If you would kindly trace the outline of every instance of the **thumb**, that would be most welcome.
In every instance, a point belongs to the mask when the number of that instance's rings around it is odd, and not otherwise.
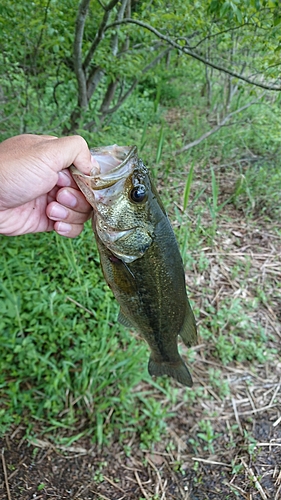
[[[68,136],[51,140],[48,140],[48,153],[43,149],[43,154],[47,154],[46,162],[56,173],[73,165],[84,174],[89,175],[93,167],[99,167],[98,163],[91,154],[86,141],[80,135],[74,135],[72,136]]]

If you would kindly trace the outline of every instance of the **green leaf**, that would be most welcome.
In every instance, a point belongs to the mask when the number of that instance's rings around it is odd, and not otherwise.
[[[193,163],[190,168],[185,186],[183,202],[183,210],[186,210],[188,204],[191,187],[193,177],[194,165]]]

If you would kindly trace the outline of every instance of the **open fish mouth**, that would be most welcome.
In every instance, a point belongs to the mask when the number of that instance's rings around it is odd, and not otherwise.
[[[134,161],[132,161],[137,154],[137,150],[136,146],[121,146],[114,145],[97,148],[92,148],[90,152],[98,162],[100,168],[93,167],[90,175],[83,174],[73,166],[71,168],[72,173],[78,185],[82,190],[79,180],[80,181],[91,190],[102,190],[110,187],[119,181],[127,178],[133,168]]]
[[[73,166],[70,167],[74,179],[80,189],[83,193],[90,204],[95,208],[100,204],[109,205],[119,197],[123,190],[126,180],[133,171],[138,160],[137,155],[137,146],[124,146],[112,145],[98,148],[92,148],[90,151],[92,155],[99,163],[99,168],[93,167],[90,175],[83,174]]]

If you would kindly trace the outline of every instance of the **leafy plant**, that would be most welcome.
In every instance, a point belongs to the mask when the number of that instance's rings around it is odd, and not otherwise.
[[[199,438],[203,440],[206,444],[206,446],[210,453],[214,453],[214,442],[220,435],[221,434],[215,432],[211,423],[210,420],[201,420],[198,425],[200,432],[197,434]]]
[[[1,381],[1,430],[5,430],[10,423],[22,419],[30,422],[30,416],[42,422],[52,422],[52,429],[63,427],[72,429],[76,440],[84,434],[75,424],[82,411],[88,418],[93,438],[101,445],[119,428],[120,438],[125,437],[126,431],[133,428],[152,436],[156,429],[154,420],[147,419],[146,398],[142,400],[142,391],[135,393],[133,388],[147,377],[146,365],[147,351],[126,329],[119,327],[116,321],[117,306],[101,274],[91,230],[89,226],[81,238],[74,241],[60,239],[54,235],[31,235],[12,240],[4,238],[0,241],[2,258],[6,255],[7,266],[1,266],[1,278],[5,288],[1,288]],[[157,406],[158,415],[166,411],[159,402]],[[145,428],[140,422],[146,421]]]

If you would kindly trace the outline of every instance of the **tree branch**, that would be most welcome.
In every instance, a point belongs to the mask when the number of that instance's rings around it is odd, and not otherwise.
[[[103,18],[99,26],[99,28],[92,44],[85,59],[83,66],[84,70],[86,70],[89,66],[91,62],[93,56],[99,44],[103,38],[105,32],[107,28],[107,22],[109,18],[111,10],[115,7],[119,0],[111,0],[107,6],[103,6],[104,10],[105,10]],[[123,22],[121,21],[117,21],[117,23]],[[91,74],[89,78],[91,79]]]
[[[124,17],[125,11],[127,6],[128,0],[122,0],[122,1],[121,5],[117,14],[117,18],[116,19],[117,21],[121,21]],[[111,45],[112,43],[112,52],[114,56],[116,56],[118,52],[118,33],[117,29],[114,35],[113,34]]]
[[[97,88],[104,75],[105,74],[103,69],[98,66],[93,67],[93,68],[89,77],[87,80],[87,97],[89,101]]]
[[[281,87],[264,84],[260,82],[256,82],[246,77],[227,68],[221,66],[210,61],[206,59],[200,55],[194,52],[186,46],[182,46],[175,41],[169,37],[163,34],[153,27],[144,22],[134,19],[126,18],[121,21],[117,21],[109,25],[107,25],[106,30],[115,26],[122,24],[133,24],[141,26],[143,28],[148,30],[156,35],[156,36],[165,41],[170,45],[178,50],[207,65],[219,71],[221,71],[252,85],[254,85],[267,90],[274,91],[281,91]]]
[[[107,116],[108,115],[113,113],[117,111],[120,107],[131,94],[135,88],[139,81],[139,79],[135,78],[133,82],[129,88],[124,95],[119,97],[118,101],[115,105],[110,108],[106,108],[104,104],[105,102],[104,100],[99,111],[100,113],[105,112]],[[155,66],[161,59],[167,55],[167,53],[172,49],[168,48],[163,51],[159,54],[158,54],[156,58],[152,60],[149,64],[145,66],[142,71],[142,75],[143,75]],[[92,127],[96,122],[97,121],[93,120],[87,124],[84,128],[89,131]],[[108,103],[108,98],[107,101]]]
[[[44,16],[42,24],[43,27],[41,28],[38,40],[36,44],[33,56],[33,58],[35,69],[37,65],[37,57],[40,45],[42,41],[44,31],[47,23],[48,13],[51,1],[52,0],[48,0],[48,1],[44,10]]]
[[[116,105],[108,110],[107,113],[114,113],[123,103],[129,96],[133,91],[139,81],[140,80],[136,78],[133,82],[131,86],[128,90],[124,95],[120,97]],[[168,48],[163,51],[145,67],[142,71],[142,76],[146,73],[155,66],[156,66],[159,61],[164,57],[168,54],[167,53],[172,49]]]
[[[250,22],[250,20],[248,22],[244,22],[244,23],[238,26],[236,26],[214,33],[208,35],[202,39],[196,44],[188,47],[192,50],[196,49],[196,48],[207,40],[209,40],[212,38],[216,38],[216,37],[229,32],[233,32],[244,28],[249,26],[255,28],[256,28],[256,24],[254,22]],[[183,39],[187,38],[188,39],[190,37],[181,37],[177,39]],[[259,27],[259,29],[263,29],[266,30],[266,28]],[[254,14],[253,14],[250,19],[256,15]],[[263,10],[265,9],[260,9]]]
[[[226,116],[223,119],[220,123],[197,139],[188,144],[184,146],[180,149],[175,151],[174,154],[175,156],[187,151],[188,150],[195,146],[196,146],[219,130],[235,115],[243,111],[249,107],[253,105],[259,103],[257,102],[259,101],[255,100],[247,104],[230,113]],[[263,97],[264,93],[258,98],[260,99]]]
[[[76,76],[78,84],[78,102],[81,107],[87,107],[88,103],[87,94],[87,89],[85,73],[84,73],[82,61],[82,47],[85,24],[86,19],[90,0],[81,0],[79,5],[78,10],[76,21],[75,33],[74,44],[74,69]]]

